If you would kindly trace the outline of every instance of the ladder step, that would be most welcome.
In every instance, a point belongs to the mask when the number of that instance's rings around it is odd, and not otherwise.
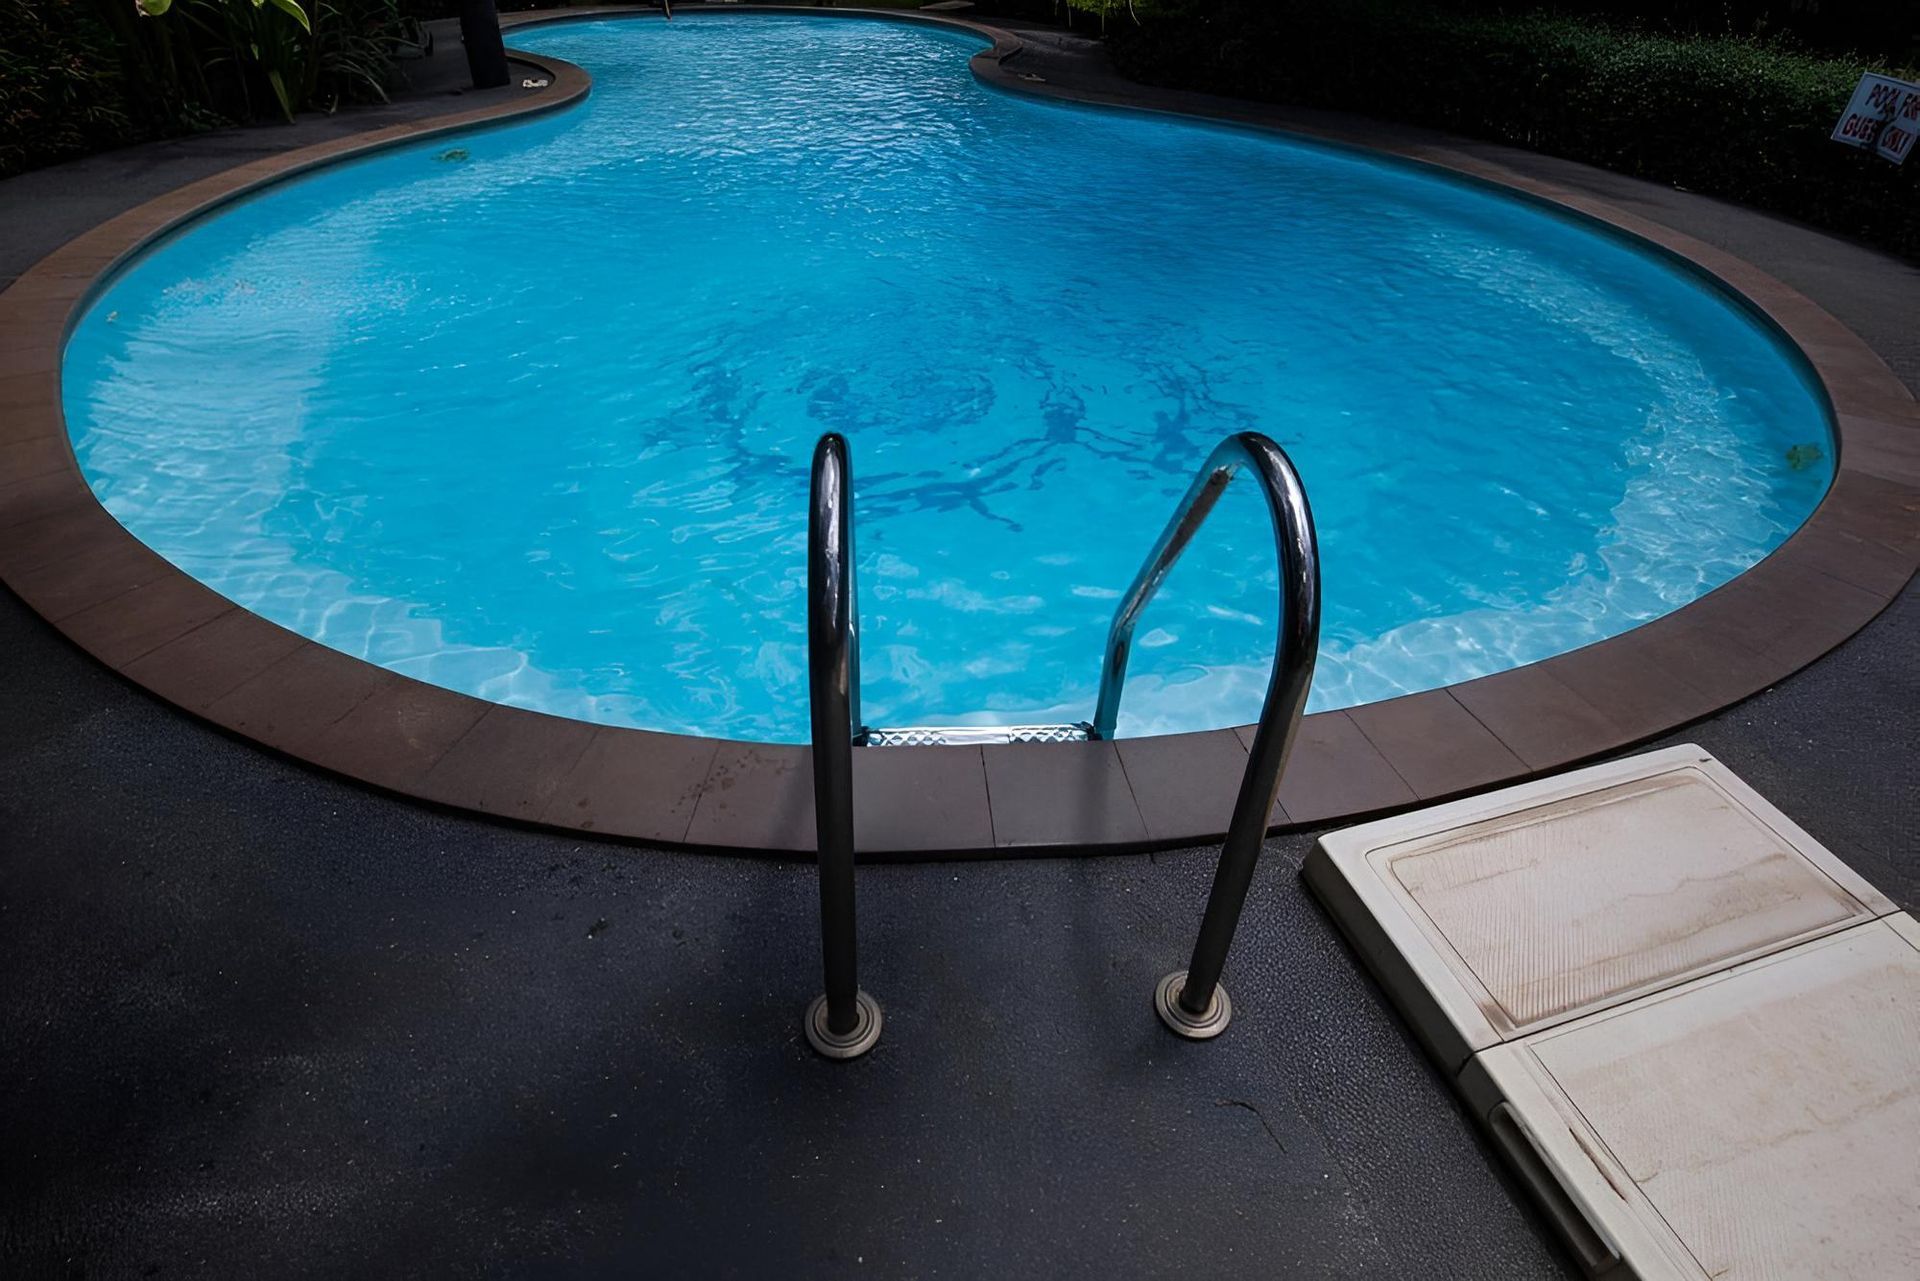
[[[1083,722],[1069,725],[978,726],[923,726],[888,728],[865,728],[856,742],[872,747],[954,746],[963,745],[1022,743],[1049,743],[1087,741],[1091,734],[1091,725]]]

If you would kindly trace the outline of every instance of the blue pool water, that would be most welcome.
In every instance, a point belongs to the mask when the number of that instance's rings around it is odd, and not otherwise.
[[[1337,707],[1483,675],[1613,635],[1708,592],[1774,548],[1810,512],[1830,480],[1827,412],[1795,360],[1737,306],[1661,260],[1527,204],[1376,159],[1178,120],[1082,110],[984,89],[969,74],[974,38],[889,22],[736,16],[567,24],[514,34],[511,43],[581,63],[596,81],[584,106],[520,125],[442,138],[319,172],[218,212],[137,261],[91,306],[65,352],[65,410],[86,475],[112,513],[172,562],[237,602],[334,647],[455,690],[602,722],[757,739],[805,738],[804,550],[808,456],[822,431],[847,433],[855,465],[866,719],[876,725],[1080,720],[1089,717],[1113,604],[1196,467],[1223,434],[1252,427],[1278,438],[1301,467],[1324,543],[1324,637],[1312,706]],[[1238,485],[1142,623],[1120,731],[1137,734],[1242,723],[1255,716],[1274,642],[1276,571],[1258,495]]]

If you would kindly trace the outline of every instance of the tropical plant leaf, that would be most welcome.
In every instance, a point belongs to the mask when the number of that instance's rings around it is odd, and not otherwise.
[[[271,68],[267,74],[267,78],[274,92],[282,111],[290,123],[294,118],[295,112],[283,78],[279,70]]]
[[[264,3],[272,3],[275,7],[294,19],[304,31],[311,35],[312,29],[307,13],[296,0],[252,0],[257,9]]]

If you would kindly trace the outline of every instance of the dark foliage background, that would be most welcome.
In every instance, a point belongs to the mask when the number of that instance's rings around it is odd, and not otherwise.
[[[1471,0],[1074,0],[1082,31],[1104,17],[1117,65],[1136,79],[1250,97],[1354,110],[1510,142],[1777,211],[1920,259],[1920,160],[1899,168],[1826,138],[1863,69],[1913,77],[1920,60],[1920,0],[1549,0],[1517,5]],[[418,18],[454,13],[453,0],[304,0],[310,32],[290,24],[280,9],[246,0],[177,0],[162,17],[141,16],[132,0],[0,0],[0,176],[104,148],[235,122],[261,120],[381,97],[395,80]],[[976,12],[1047,18],[1065,14],[1068,0],[981,0]],[[503,0],[502,9],[530,7],[540,0]]]
[[[0,177],[95,150],[232,123],[273,119],[384,97],[396,77],[395,51],[412,30],[397,0],[304,0],[305,27],[274,3],[257,6],[250,0],[174,0],[162,15],[142,14],[133,0],[0,0]]]
[[[146,135],[138,108],[132,103],[112,36],[91,4],[81,0],[0,0],[0,176],[69,156],[112,146]]]
[[[1351,110],[1519,145],[1779,212],[1920,259],[1920,160],[1896,167],[1881,158],[1831,142],[1828,137],[1864,69],[1913,78],[1913,69],[1892,58],[1814,50],[1796,40],[1698,31],[1685,12],[1706,5],[1679,4],[1654,24],[1623,26],[1582,14],[1549,11],[1497,12],[1466,3],[1420,5],[1393,0],[1190,0],[1113,26],[1111,44],[1121,71],[1140,80],[1245,97]],[[1587,0],[1582,7],[1636,8],[1620,0]]]

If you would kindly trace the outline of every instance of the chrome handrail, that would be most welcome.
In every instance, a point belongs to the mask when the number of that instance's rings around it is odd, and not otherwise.
[[[819,440],[812,461],[807,571],[810,718],[825,992],[809,1006],[804,1026],[811,1045],[824,1056],[849,1059],[871,1050],[881,1031],[881,1011],[857,983],[854,866],[854,808],[852,753],[859,716],[859,645],[853,540],[851,470],[846,440],[834,432]]]
[[[1225,1029],[1232,1006],[1219,982],[1258,859],[1280,783],[1308,695],[1318,647],[1320,605],[1318,551],[1311,513],[1300,477],[1284,450],[1264,434],[1243,431],[1220,442],[1187,492],[1116,611],[1108,638],[1092,737],[1112,739],[1137,620],[1240,468],[1248,467],[1262,488],[1272,523],[1280,569],[1280,616],[1274,665],[1201,927],[1188,968],[1164,977],[1156,994],[1156,1007],[1166,1025],[1183,1036],[1203,1040]]]

